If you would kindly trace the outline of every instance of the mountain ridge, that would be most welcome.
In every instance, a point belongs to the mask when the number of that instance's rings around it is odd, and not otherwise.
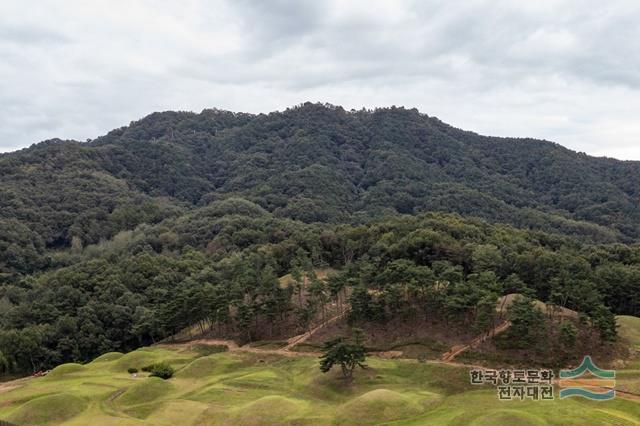
[[[84,245],[96,243],[148,220],[155,221],[229,197],[244,198],[279,216],[310,223],[355,223],[379,216],[434,211],[458,213],[522,227],[579,236],[596,242],[635,241],[640,237],[640,163],[592,157],[551,142],[525,138],[488,137],[454,127],[414,109],[392,107],[370,110],[348,111],[333,105],[307,103],[279,112],[252,114],[209,109],[200,112],[156,112],[86,143],[52,139],[20,151],[0,155],[0,227],[16,228],[8,222],[16,221],[38,235],[18,237],[33,240],[34,249],[70,247],[75,239]],[[12,245],[12,236],[4,236],[5,244]]]
[[[378,107],[371,109],[347,110],[338,105],[318,102],[307,102],[282,110],[278,110],[266,113],[250,113],[214,108],[206,108],[199,112],[184,110],[172,110],[156,111],[146,115],[137,120],[133,120],[129,124],[110,130],[106,134],[87,139],[83,141],[78,139],[66,139],[54,137],[12,151],[0,152],[0,157],[8,156],[47,145],[58,144],[64,144],[99,145],[103,140],[128,128],[139,125],[158,117],[182,115],[186,118],[200,116],[206,114],[225,114],[233,116],[240,116],[246,119],[254,119],[258,117],[265,117],[285,114],[291,110],[312,105],[341,110],[347,114],[367,113],[371,114],[380,110],[397,109],[407,111],[415,111],[422,116],[454,132],[479,137],[512,142],[529,142],[545,144],[563,149],[573,154],[584,156],[598,160],[605,160],[622,163],[640,164],[640,160],[634,160],[622,159],[605,155],[595,155],[569,148],[555,141],[524,136],[498,136],[485,134],[448,124],[436,116],[432,116],[421,112],[416,108],[409,108],[402,106]]]

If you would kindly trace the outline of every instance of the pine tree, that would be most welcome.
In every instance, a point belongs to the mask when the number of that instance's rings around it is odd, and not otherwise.
[[[347,340],[343,337],[336,338],[325,343],[323,349],[323,354],[320,358],[320,368],[321,372],[326,373],[330,371],[336,364],[340,366],[343,378],[348,381],[352,380],[355,367],[366,368],[366,352],[361,340],[361,334],[356,332],[354,339]]]

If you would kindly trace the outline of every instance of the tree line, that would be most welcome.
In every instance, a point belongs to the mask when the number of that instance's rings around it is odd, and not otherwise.
[[[494,326],[496,299],[506,294],[515,293],[580,312],[580,324],[556,324],[553,334],[575,337],[581,324],[593,332],[594,343],[615,339],[615,314],[639,315],[640,303],[636,278],[640,270],[640,247],[620,244],[585,244],[575,238],[442,214],[392,217],[360,225],[320,226],[278,218],[246,200],[216,201],[200,212],[121,233],[108,242],[59,253],[52,269],[6,281],[0,288],[0,350],[3,370],[31,371],[70,361],[84,362],[111,350],[126,351],[165,339],[187,327],[228,336],[243,341],[280,338],[304,331],[314,322],[326,320],[328,305],[349,312],[348,319],[354,324],[431,318],[447,322],[452,330],[472,328],[480,333]],[[512,319],[517,324],[545,323],[520,305],[520,316]],[[535,336],[520,332],[510,345],[530,346]],[[337,271],[323,280],[314,273],[317,267],[330,267]],[[278,278],[290,272],[291,278],[286,285]],[[520,330],[544,329],[522,325]]]

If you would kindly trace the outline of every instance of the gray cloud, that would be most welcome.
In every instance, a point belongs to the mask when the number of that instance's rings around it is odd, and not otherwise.
[[[196,110],[211,107],[253,112],[266,112],[309,100],[335,103],[351,108],[397,105],[412,106],[457,126],[487,134],[545,138],[591,154],[640,160],[640,96],[640,4],[635,1],[472,1],[468,2],[377,0],[344,2],[339,0],[267,1],[252,0],[110,1],[49,0],[31,8],[16,0],[0,2],[0,151],[9,151],[52,137],[83,139],[95,137],[158,109]]]

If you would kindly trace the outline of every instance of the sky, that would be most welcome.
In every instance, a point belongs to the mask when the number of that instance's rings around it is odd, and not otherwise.
[[[0,152],[12,151],[51,138],[84,140],[96,137],[155,111],[176,110],[200,111],[209,108],[258,113],[284,109],[303,102],[326,102],[353,109],[395,106],[415,107],[452,125],[486,135],[544,138],[588,154],[640,161],[640,2],[633,0],[529,1],[341,0],[212,0],[150,1],[136,0],[48,1],[0,0]]]

